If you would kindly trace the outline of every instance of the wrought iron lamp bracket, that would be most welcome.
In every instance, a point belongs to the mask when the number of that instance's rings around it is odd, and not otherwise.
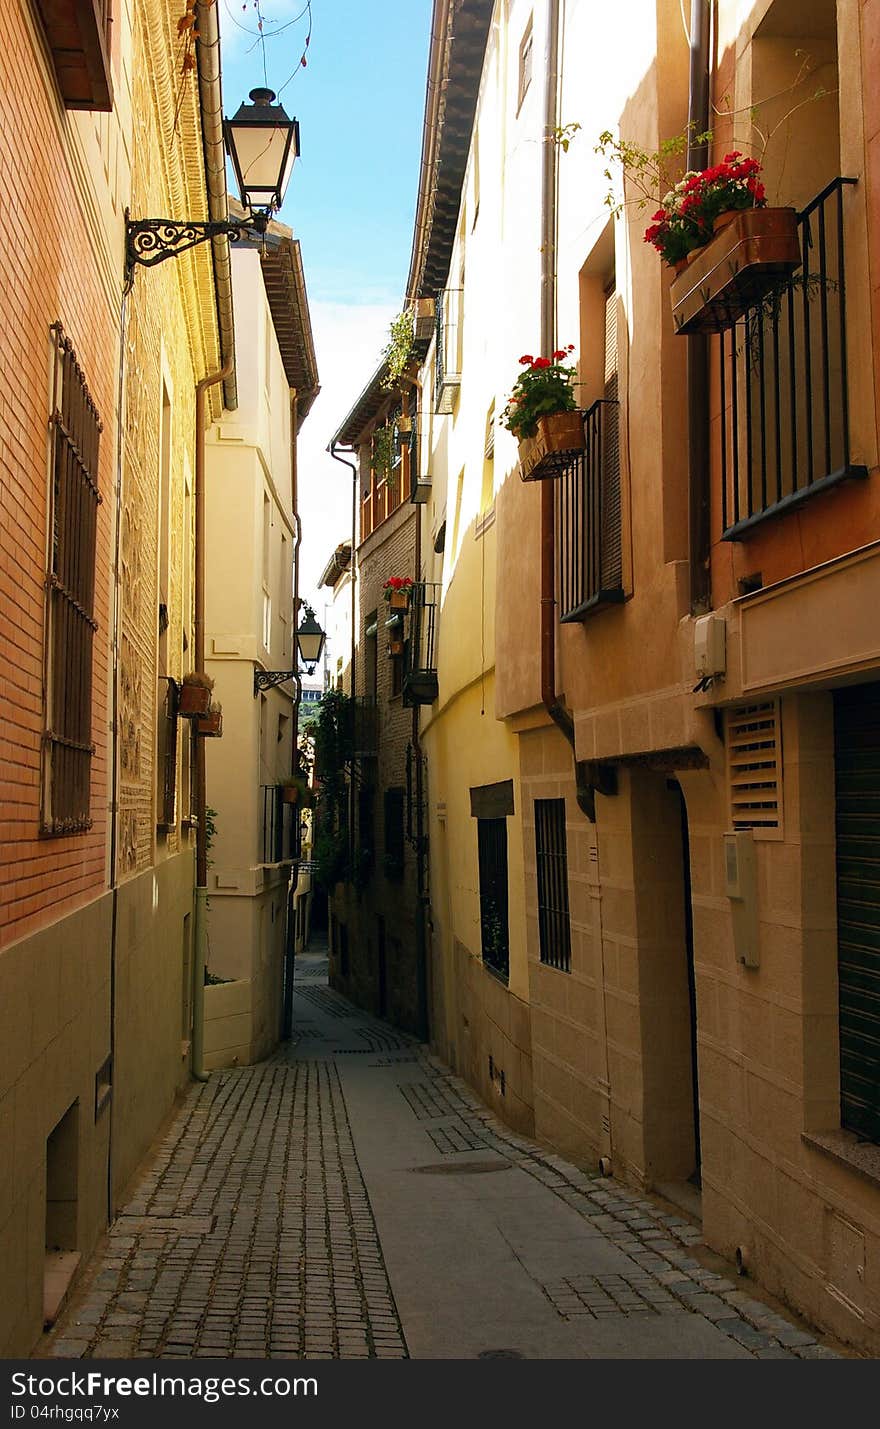
[[[205,221],[176,221],[165,219],[131,219],[126,210],[126,239],[125,284],[127,291],[132,287],[136,265],[151,267],[185,252],[218,236],[242,239],[264,238],[270,215],[255,213],[246,221],[233,219]]]
[[[298,671],[294,670],[271,671],[255,669],[254,674],[254,695],[255,699],[259,692],[274,688],[291,680],[295,681],[297,689],[296,698],[298,702],[301,697],[301,683]]]

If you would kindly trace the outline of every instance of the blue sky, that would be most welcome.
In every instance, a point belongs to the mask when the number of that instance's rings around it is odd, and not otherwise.
[[[312,34],[307,63],[279,96],[289,115],[300,121],[302,157],[295,166],[281,217],[300,239],[322,391],[302,428],[299,444],[300,510],[303,526],[300,591],[313,604],[324,627],[329,593],[316,585],[337,543],[350,536],[351,473],[327,455],[326,445],[378,365],[392,319],[401,308],[408,273],[421,150],[432,0],[312,0]],[[221,33],[224,109],[231,116],[253,87],[264,85],[262,53],[236,23],[256,28],[255,0],[217,0]],[[265,45],[268,86],[280,91],[296,68],[306,40],[306,16]],[[259,0],[267,32],[302,11],[305,0]]]
[[[312,34],[307,67],[296,69],[307,35],[308,15],[265,43],[267,83],[278,92],[294,71],[296,75],[279,96],[288,113],[300,119],[302,156],[296,164],[281,217],[301,239],[311,302],[399,303],[408,269],[421,144],[431,7],[431,0],[312,0]],[[217,0],[222,40],[224,106],[230,115],[253,87],[264,83],[261,47],[237,27],[257,28],[257,13],[252,0]],[[302,11],[305,0],[260,0],[265,34]]]

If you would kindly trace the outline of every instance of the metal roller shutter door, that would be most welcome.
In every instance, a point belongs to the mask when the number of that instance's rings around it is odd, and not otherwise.
[[[880,1141],[880,684],[868,684],[835,692],[835,737],[838,947],[842,1125],[873,1141]]]

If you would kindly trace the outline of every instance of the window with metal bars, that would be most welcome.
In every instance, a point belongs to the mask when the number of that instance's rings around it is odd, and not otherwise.
[[[559,484],[557,499],[557,589],[561,622],[584,621],[594,609],[621,602],[624,598],[617,314],[617,293],[613,278],[604,288],[604,367],[602,395],[585,413],[585,449],[571,464]]]
[[[174,827],[176,819],[177,785],[178,715],[179,686],[172,677],[159,677],[160,701],[157,736],[157,826],[160,831],[166,832]]]
[[[571,947],[567,863],[567,849],[564,799],[535,800],[535,824],[540,960],[543,964],[567,972],[571,972]]]
[[[44,666],[45,720],[41,804],[41,831],[47,835],[67,835],[90,829],[90,778],[92,754],[92,679],[94,635],[97,629],[94,610],[97,509],[102,499],[98,487],[98,455],[102,424],[71,343],[58,322],[52,326],[53,388],[50,433],[51,479],[49,505],[49,548]]]
[[[507,853],[507,819],[503,818],[477,818],[481,944],[483,961],[492,969],[506,978],[509,974],[508,858]]]

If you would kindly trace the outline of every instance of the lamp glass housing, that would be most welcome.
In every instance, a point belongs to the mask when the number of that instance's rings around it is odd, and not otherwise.
[[[297,645],[300,659],[303,664],[314,667],[320,660],[325,640],[325,633],[318,624],[313,613],[308,612],[304,617],[297,631]]]
[[[274,103],[275,95],[271,89],[258,88],[250,91],[251,104],[243,103],[232,119],[224,120],[224,140],[233,165],[242,203],[249,209],[278,210],[281,206],[295,160],[299,154],[299,127],[296,119],[290,119],[282,105]]]

